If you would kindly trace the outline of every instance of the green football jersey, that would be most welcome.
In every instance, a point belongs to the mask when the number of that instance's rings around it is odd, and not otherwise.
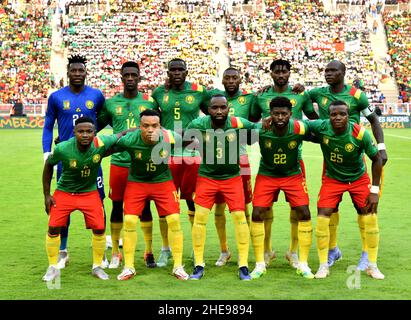
[[[319,137],[325,163],[326,167],[326,175],[331,178],[344,182],[352,182],[357,180],[367,171],[363,159],[363,151],[371,158],[375,156],[378,152],[377,148],[374,144],[371,136],[362,126],[349,121],[347,131],[340,135],[336,135],[331,126],[330,120],[315,120],[308,123],[310,129],[315,135]]]
[[[171,90],[166,91],[163,85],[158,87],[153,91],[152,96],[157,103],[161,114],[161,126],[167,129],[175,131],[181,134],[180,129],[184,130],[191,121],[199,117],[201,108],[206,109],[209,98],[207,91],[203,86],[195,83],[191,83],[186,81],[183,90]],[[187,151],[183,154],[173,154],[179,156],[183,155],[186,156],[194,156],[193,152]]]
[[[182,141],[181,136],[169,130],[162,129],[160,135],[159,141],[154,145],[146,145],[141,136],[141,130],[137,130],[133,132],[128,133],[117,142],[116,149],[120,150],[124,150],[130,154],[131,162],[129,173],[128,180],[137,182],[154,183],[163,182],[172,180],[172,176],[168,164],[168,160],[171,153],[171,147],[174,145],[181,145]]]
[[[103,128],[107,125],[111,125],[113,129],[113,133],[118,133],[133,128],[138,128],[140,121],[140,113],[146,109],[153,109],[157,107],[157,105],[153,98],[146,94],[143,94],[139,92],[137,96],[131,99],[125,98],[123,94],[118,94],[111,98],[106,100],[104,105],[98,116],[99,125]],[[129,167],[131,159],[127,152],[113,154],[111,158],[111,163],[118,166],[125,167]]]
[[[304,140],[309,133],[308,125],[305,122],[291,119],[288,126],[288,132],[283,136],[279,136],[271,130],[262,130],[259,124],[259,143],[261,156],[259,170],[258,174],[275,177],[286,177],[301,173],[299,150],[303,140]]]
[[[287,91],[280,93],[276,92],[272,87],[266,92],[262,93],[257,96],[253,105],[251,109],[251,116],[256,119],[270,117],[270,103],[272,99],[279,96],[288,98],[292,105],[292,117],[296,119],[302,119],[302,112],[309,114],[315,111],[310,97],[307,92],[303,92],[298,94],[292,92],[292,87],[288,86]]]
[[[358,89],[352,86],[345,85],[343,91],[339,93],[335,93],[331,92],[329,86],[325,87],[315,88],[309,91],[309,94],[313,102],[315,102],[318,104],[319,114],[320,119],[329,119],[329,107],[330,103],[337,100],[341,100],[348,104],[349,108],[349,115],[350,121],[354,121],[356,123],[360,123],[360,112],[365,110],[369,108],[369,104],[368,99],[365,93]]]
[[[56,145],[53,153],[49,156],[48,161],[51,165],[56,165],[60,160],[62,163],[62,173],[57,184],[57,189],[66,192],[89,192],[97,189],[96,182],[101,161],[106,151],[116,143],[117,139],[116,135],[107,136],[101,135],[102,136],[95,137],[90,147],[86,152],[82,152],[78,149],[76,137],[73,137]]]
[[[253,91],[239,90],[233,97],[229,97],[225,91],[217,89],[212,89],[214,90],[209,91],[210,101],[212,96],[219,93],[226,96],[229,109],[229,115],[233,117],[240,117],[245,119],[249,119],[251,108],[254,103],[255,97]],[[240,145],[240,155],[247,154],[245,145]]]
[[[228,179],[239,175],[240,171],[239,162],[239,158],[240,154],[239,149],[240,145],[243,141],[247,142],[247,136],[248,130],[256,128],[255,124],[243,118],[228,116],[225,128],[215,130],[212,128],[210,116],[205,116],[197,119],[191,122],[187,129],[198,129],[192,132],[199,134],[200,146],[200,153],[202,156],[202,161],[199,168],[199,176],[220,180]],[[186,132],[191,135],[191,131]]]

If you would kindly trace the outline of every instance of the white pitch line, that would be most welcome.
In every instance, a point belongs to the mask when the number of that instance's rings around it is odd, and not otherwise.
[[[384,133],[385,136],[389,136],[403,139],[411,140],[411,137],[409,137],[397,135],[390,134]]]

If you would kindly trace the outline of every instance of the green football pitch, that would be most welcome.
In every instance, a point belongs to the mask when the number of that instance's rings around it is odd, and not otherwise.
[[[108,270],[110,280],[102,281],[91,276],[91,232],[85,229],[83,217],[78,211],[72,214],[69,239],[70,265],[62,271],[59,289],[50,289],[41,279],[48,266],[45,248],[45,238],[48,220],[44,210],[41,180],[43,161],[41,145],[41,130],[17,130],[5,129],[0,131],[0,198],[0,238],[0,273],[1,277],[0,296],[1,300],[28,299],[144,299],[177,300],[200,299],[226,300],[331,299],[411,299],[411,216],[410,185],[411,161],[411,130],[392,129],[385,131],[389,160],[385,168],[385,183],[379,209],[380,238],[379,265],[381,271],[387,276],[383,281],[373,280],[365,274],[357,274],[351,270],[357,264],[361,249],[356,215],[348,195],[344,196],[340,209],[340,226],[338,232],[339,245],[344,257],[331,268],[331,277],[321,280],[306,280],[296,275],[284,258],[289,242],[289,210],[282,195],[274,207],[274,222],[272,228],[272,242],[278,258],[273,261],[262,279],[243,283],[237,278],[236,248],[231,217],[227,214],[228,241],[234,258],[227,266],[217,268],[214,264],[220,252],[212,214],[209,219],[205,252],[206,273],[202,281],[179,281],[171,275],[171,266],[167,268],[146,269],[143,260],[143,236],[139,228],[136,256],[137,277],[129,281],[121,282],[115,279],[120,270]],[[316,200],[320,185],[322,166],[322,160],[319,145],[304,143],[304,152],[314,229],[316,221]],[[184,231],[184,263],[188,272],[192,272],[191,242],[190,225],[187,218],[185,202],[181,202],[181,218]],[[154,248],[156,257],[161,247],[157,216],[154,208]],[[315,270],[319,267],[314,235],[308,264]],[[257,146],[250,150],[253,174],[257,172],[259,156]],[[105,159],[103,163],[106,190],[108,194],[109,160]],[[252,248],[250,243],[249,267],[252,271],[255,262]],[[111,212],[111,201],[106,197],[105,204],[107,212]]]

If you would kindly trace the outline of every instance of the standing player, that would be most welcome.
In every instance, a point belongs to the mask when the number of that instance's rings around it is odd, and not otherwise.
[[[254,94],[250,91],[240,90],[241,78],[240,70],[230,67],[224,71],[222,81],[225,91],[223,91],[216,89],[210,91],[209,94],[212,95],[219,93],[223,94],[227,99],[229,110],[229,116],[238,117],[249,119],[251,107],[254,102]],[[214,265],[218,266],[224,266],[230,259],[232,257],[227,244],[226,229],[225,205],[223,197],[218,197],[216,201],[215,210],[215,223],[220,243],[221,252],[219,258]],[[242,179],[245,199],[245,213],[248,224],[250,215],[249,210],[249,205],[252,200],[251,170],[245,144],[240,147],[240,174]]]
[[[292,104],[292,118],[302,120],[303,113],[310,119],[318,119],[318,116],[314,110],[310,97],[307,92],[296,93],[293,88],[289,85],[289,79],[291,72],[291,64],[285,60],[279,59],[273,61],[270,66],[271,74],[274,85],[267,90],[257,95],[256,101],[251,110],[251,119],[256,120],[262,117],[265,118],[270,116],[270,103],[272,99],[279,96],[288,98]],[[294,268],[298,268],[298,257],[297,253],[298,247],[298,217],[296,211],[291,208],[290,213],[290,219],[291,231],[289,251],[286,254],[286,258]],[[275,256],[274,252],[271,245],[271,227],[273,220],[273,212],[271,206],[268,213],[265,216],[264,222],[265,230],[265,261],[267,266]],[[305,168],[304,163],[301,157],[301,148],[300,150],[300,163],[303,176],[305,176]]]
[[[287,200],[297,216],[297,241],[300,251],[297,273],[308,279],[314,278],[307,261],[312,240],[312,227],[309,206],[309,201],[305,179],[300,163],[301,146],[303,141],[309,133],[307,124],[294,119],[290,120],[292,113],[292,104],[288,98],[279,96],[270,101],[271,126],[269,130],[259,129],[259,140],[261,156],[260,165],[255,184],[251,228],[251,234],[256,260],[256,267],[251,274],[252,279],[258,278],[267,272],[264,257],[264,217],[272,203],[277,201],[279,192],[283,191]]]
[[[68,59],[67,72],[69,85],[51,94],[48,100],[48,105],[45,117],[45,124],[43,130],[42,143],[44,155],[44,160],[46,160],[51,151],[53,136],[53,130],[56,119],[58,126],[58,136],[60,141],[65,141],[73,136],[74,123],[79,118],[85,116],[89,117],[95,122],[97,114],[102,108],[105,100],[101,91],[85,85],[85,81],[87,73],[86,68],[86,59],[81,56],[73,56]],[[64,269],[70,258],[67,251],[68,228],[70,221],[69,219],[67,226],[61,229],[61,242],[58,267]],[[102,171],[100,167],[96,183],[102,201],[105,197]],[[58,164],[57,173],[57,180],[61,177],[62,164]]]
[[[98,117],[99,124],[100,128],[104,128],[107,124],[111,125],[115,133],[138,127],[140,119],[140,113],[146,109],[154,109],[156,105],[153,99],[149,95],[143,94],[138,91],[138,84],[140,80],[140,69],[136,62],[129,61],[124,63],[121,68],[121,78],[124,86],[123,93],[106,100],[103,108]],[[123,203],[124,193],[127,181],[131,158],[127,152],[123,152],[114,154],[111,159],[110,172],[110,191],[109,196],[113,203],[110,221],[111,223],[112,252],[112,257],[109,268],[119,268],[122,258],[119,248],[120,235],[123,225]],[[144,257],[147,267],[155,267],[156,265],[152,251],[152,229],[153,223],[150,210],[150,203],[148,200],[142,216],[140,216],[142,229],[145,241],[145,252]]]
[[[185,130],[188,124],[199,116],[201,109],[205,114],[207,111],[207,93],[204,87],[198,84],[185,81],[188,73],[187,66],[184,60],[176,58],[169,61],[167,74],[169,81],[169,91],[164,85],[160,86],[154,90],[152,96],[158,104],[161,115],[161,124],[165,129],[172,130],[180,134]],[[177,191],[180,191],[180,198],[186,200],[188,211],[188,216],[191,224],[193,224],[195,208],[192,196],[195,190],[199,164],[201,160],[198,152],[193,151],[186,148],[183,153],[174,153],[170,158],[170,168]],[[160,218],[160,225],[163,241],[163,247],[156,266],[162,267],[166,266],[171,254],[167,241],[167,225],[164,218]]]
[[[333,60],[325,67],[325,79],[329,86],[317,88],[310,90],[309,94],[313,102],[318,104],[320,119],[329,119],[329,107],[332,102],[338,100],[344,101],[349,107],[349,120],[359,124],[361,112],[367,118],[371,125],[374,136],[378,144],[378,149],[384,166],[387,160],[386,148],[384,142],[384,138],[383,131],[380,125],[378,118],[370,106],[365,93],[353,86],[346,85],[344,82],[346,68],[344,64],[337,60]],[[338,205],[335,211],[331,216],[329,225],[330,229],[330,242],[329,246],[330,250],[328,256],[328,263],[330,267],[343,256],[337,245],[337,229],[339,221]],[[358,214],[358,221],[362,242],[362,254],[358,266],[359,270],[366,270],[368,262],[367,248],[365,238],[365,228],[364,215]]]
[[[187,131],[189,136],[196,136],[202,143],[202,161],[200,165],[195,192],[195,206],[196,210],[192,232],[195,266],[191,279],[200,280],[204,274],[204,250],[206,234],[206,227],[209,213],[213,206],[217,196],[223,197],[228,206],[233,218],[235,230],[238,253],[239,276],[241,280],[251,280],[248,269],[249,229],[245,216],[245,207],[243,187],[239,164],[240,129],[253,129],[256,125],[243,118],[228,116],[229,111],[227,100],[223,94],[217,94],[212,97],[208,108],[209,116],[199,118],[191,122],[187,129],[197,129]]]
[[[325,173],[318,199],[318,213],[316,231],[318,253],[320,261],[320,265],[315,278],[326,278],[329,274],[328,255],[330,234],[329,229],[330,217],[334,209],[341,200],[344,193],[349,192],[353,203],[359,215],[361,215],[364,222],[364,237],[368,252],[368,265],[366,270],[369,275],[376,279],[384,279],[384,275],[379,270],[377,266],[377,259],[379,240],[379,231],[377,219],[377,207],[379,198],[378,194],[382,167],[382,160],[377,148],[373,143],[371,135],[362,127],[356,123],[349,121],[350,111],[348,104],[340,100],[335,100],[328,106],[329,114],[329,120],[318,120],[309,123],[310,130],[320,139],[325,165]],[[367,173],[363,158],[364,151],[372,161],[372,185],[370,190],[371,181]]]
[[[174,261],[173,273],[178,279],[185,280],[189,278],[182,264],[183,242],[183,234],[180,223],[180,212],[178,195],[172,179],[172,175],[168,166],[168,160],[171,150],[170,146],[181,145],[181,137],[169,130],[163,130],[160,126],[160,114],[154,110],[147,109],[140,113],[140,129],[130,133],[118,141],[118,149],[128,151],[131,158],[131,164],[126,188],[124,196],[124,242],[123,246],[125,261],[124,270],[117,276],[117,280],[128,280],[135,276],[134,261],[135,250],[137,243],[137,216],[141,216],[146,201],[150,199],[155,202],[159,216],[166,219]]]
[[[59,252],[61,229],[66,225],[71,212],[78,210],[83,212],[86,223],[86,227],[93,230],[92,240],[93,258],[92,274],[105,281],[110,277],[105,273],[101,266],[106,244],[104,211],[102,201],[99,196],[95,182],[97,178],[102,158],[108,155],[108,151],[121,135],[95,137],[96,130],[92,119],[88,117],[81,117],[75,121],[74,137],[60,143],[56,147],[46,160],[43,173],[43,190],[45,202],[45,210],[49,216],[48,231],[46,239],[46,247],[49,263],[47,271],[43,278],[44,281],[51,281],[60,275],[60,270],[57,265]],[[52,197],[50,193],[50,186],[53,173],[53,166],[62,162],[62,173]]]

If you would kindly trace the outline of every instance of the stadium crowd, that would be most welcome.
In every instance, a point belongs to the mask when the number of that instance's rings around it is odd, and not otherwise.
[[[352,83],[357,78],[364,83],[364,89],[371,99],[379,96],[378,87],[379,79],[376,73],[376,67],[373,57],[366,22],[365,12],[358,13],[331,15],[325,12],[321,1],[311,1],[304,4],[290,3],[280,3],[276,1],[268,1],[265,12],[261,14],[245,12],[240,14],[232,14],[227,17],[227,37],[230,50],[231,63],[239,67],[246,73],[246,84],[249,89],[257,89],[263,83],[271,83],[268,67],[273,58],[281,57],[293,61],[293,82],[300,82],[310,87],[324,85],[324,80],[322,74],[325,64],[334,58],[344,61],[347,67],[348,81]]]

